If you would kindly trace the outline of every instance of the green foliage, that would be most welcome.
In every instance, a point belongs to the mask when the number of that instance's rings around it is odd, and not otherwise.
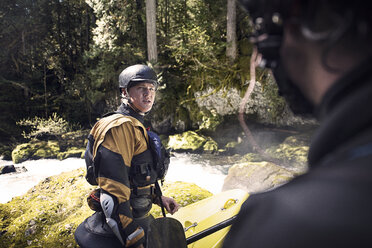
[[[76,103],[74,95],[70,93],[75,84],[75,77],[84,69],[81,63],[81,58],[84,52],[88,49],[92,39],[91,30],[94,24],[93,13],[87,4],[80,0],[63,1],[31,0],[19,0],[11,1],[5,0],[0,6],[0,44],[2,48],[0,52],[0,85],[2,92],[5,87],[10,94],[1,98],[0,103],[0,108],[3,115],[11,117],[4,121],[0,128],[4,128],[5,137],[12,137],[17,130],[13,130],[7,126],[15,128],[15,121],[32,116],[47,116],[52,112],[57,112],[70,120],[72,119],[69,110],[78,108],[80,103],[72,107],[71,104]]]
[[[73,130],[80,126],[70,124],[63,118],[59,116],[54,112],[49,118],[45,118],[37,117],[24,119],[17,122],[17,125],[22,126],[30,127],[30,131],[21,133],[25,139],[35,138],[43,134],[47,134],[51,136],[60,136],[65,133]]]
[[[51,113],[56,112],[66,120],[89,128],[103,113],[115,110],[120,102],[117,81],[119,73],[127,66],[138,63],[145,64],[147,59],[145,0],[125,0],[121,1],[109,0],[72,0],[68,1],[26,0],[5,0],[0,7],[0,45],[5,48],[0,51],[0,89],[11,94],[0,96],[0,111],[9,118],[0,117],[0,135],[9,138],[20,132],[15,123],[20,120],[32,116],[48,117]],[[155,108],[154,120],[158,121],[168,117],[174,129],[181,123],[184,129],[197,129],[204,121],[199,108],[195,101],[195,93],[209,88],[213,88],[212,94],[220,90],[235,88],[244,92],[249,75],[249,63],[251,46],[245,36],[250,33],[250,25],[245,14],[237,7],[238,59],[232,64],[226,60],[226,0],[157,0],[157,45],[159,53],[158,63],[153,68],[162,75],[162,83]],[[283,103],[276,104],[275,92],[268,86],[266,97],[273,97],[272,116],[278,116],[283,109]],[[263,84],[271,79],[263,76],[268,72],[262,71],[257,73]]]

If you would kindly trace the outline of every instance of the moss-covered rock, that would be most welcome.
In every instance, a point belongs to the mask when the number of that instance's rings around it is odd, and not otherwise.
[[[178,134],[169,136],[169,139],[167,147],[174,149],[172,150],[181,151],[194,151],[201,150],[204,144],[206,143],[207,139],[204,137],[197,134],[196,132],[192,131],[188,131],[181,134]]]
[[[229,170],[228,175],[225,179],[223,190],[235,188],[240,188],[252,193],[267,190],[278,186],[285,183],[294,177],[307,171],[307,155],[309,147],[308,145],[310,137],[307,133],[302,135],[292,136],[286,138],[283,143],[266,149],[266,153],[279,164],[276,164],[265,161],[268,158],[256,153],[248,153],[241,157]]]
[[[29,191],[24,196],[14,198],[8,203],[4,204],[0,204],[0,234],[0,247],[76,247],[73,235],[75,229],[85,218],[93,213],[89,208],[85,200],[88,194],[93,188],[85,180],[83,168],[72,172],[62,174],[58,176],[47,178]]]
[[[12,159],[11,155],[12,151],[13,150],[11,145],[6,145],[0,144],[0,158],[1,156],[3,160],[10,160]]]
[[[218,112],[214,109],[209,110],[211,111],[205,110],[200,112],[201,116],[201,122],[199,125],[199,129],[202,130],[211,131],[215,131],[218,125],[223,121],[223,117],[217,113]]]
[[[68,148],[65,152],[60,152],[57,156],[58,159],[61,160],[71,157],[74,157],[83,158],[85,151],[85,149],[84,148],[70,147],[72,148]]]
[[[12,159],[14,163],[19,163],[25,161],[29,159],[50,158],[56,158],[59,152],[60,152],[60,148],[57,141],[33,141],[31,142],[18,145],[12,152]]]
[[[242,142],[240,138],[238,141],[231,141],[226,144],[224,150],[231,154],[237,152],[242,145]]]
[[[86,146],[87,138],[90,131],[91,130],[77,130],[79,131],[68,132],[64,134],[63,134],[57,139],[62,151],[68,150],[71,146],[72,147],[82,148]]]
[[[257,153],[248,153],[244,155],[240,158],[240,162],[262,162],[264,160],[261,155],[260,155]]]
[[[219,151],[217,142],[210,138],[208,138],[208,139],[204,145],[203,146],[203,151],[207,153],[214,153]]]
[[[13,163],[20,163],[26,160],[31,157],[31,155],[35,152],[32,145],[28,143],[24,143],[19,145],[12,151],[12,159]]]
[[[272,156],[280,159],[287,163],[289,168],[295,172],[299,174],[306,172],[308,168],[307,163],[307,157],[309,149],[309,136],[305,135],[300,135],[298,136],[291,136],[285,139],[283,143],[266,149],[266,152]]]
[[[16,197],[6,204],[0,204],[0,247],[14,248],[17,247],[51,247],[56,248],[77,247],[73,234],[76,228],[84,219],[93,214],[86,202],[86,198],[91,191],[95,188],[87,183],[84,176],[85,172],[84,168],[70,172],[47,178],[29,191],[28,193],[20,197]],[[204,190],[193,184],[187,183],[177,182],[175,183],[166,183],[163,187],[163,194],[174,198],[179,202],[181,206],[185,206],[189,204],[205,198],[211,195],[208,191]],[[154,207],[152,213],[156,216],[160,216],[160,208]]]
[[[223,191],[231,189],[238,188],[242,189],[250,193],[258,192],[267,190],[283,184],[287,182],[294,177],[294,173],[279,166],[269,162],[247,162],[243,163],[239,163],[234,165],[229,169],[227,177],[225,179],[223,187]]]
[[[46,158],[56,158],[59,152],[60,152],[60,148],[58,142],[56,141],[46,141],[48,142],[43,142],[39,145],[41,146],[37,146],[37,149],[31,158],[33,159]]]
[[[19,163],[25,161],[29,159],[52,158],[65,159],[69,157],[82,157],[85,149],[88,133],[89,135],[89,130],[77,130],[79,131],[69,132],[57,137],[53,140],[41,140],[33,139],[28,143],[24,143],[17,146],[11,153],[11,157],[14,163]]]
[[[212,196],[212,193],[206,190],[201,188],[195,184],[191,183],[181,182],[177,182],[169,183],[165,183],[162,187],[162,191],[163,195],[174,198],[179,205],[183,207],[206,198]],[[160,207],[154,204],[151,210],[151,214],[155,217],[159,217],[162,216],[161,209]]]

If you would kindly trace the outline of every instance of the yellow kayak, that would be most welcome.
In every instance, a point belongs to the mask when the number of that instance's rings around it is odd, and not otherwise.
[[[237,189],[225,191],[180,209],[171,217],[177,219],[182,225],[185,230],[186,239],[192,239],[196,234],[200,233],[233,217],[239,212],[242,203],[248,198],[249,194],[243,190]],[[222,247],[222,244],[225,237],[231,226],[227,226],[222,229],[211,234],[188,245],[188,248],[213,248]]]

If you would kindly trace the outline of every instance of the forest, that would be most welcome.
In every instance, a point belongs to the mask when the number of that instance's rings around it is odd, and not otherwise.
[[[256,50],[250,42],[252,26],[247,15],[234,0],[2,0],[0,8],[0,166],[3,200],[0,204],[0,247],[77,247],[73,234],[79,224],[93,212],[86,203],[87,197],[95,187],[88,184],[85,179],[86,170],[83,158],[89,131],[96,121],[106,113],[115,111],[121,102],[117,78],[123,69],[134,64],[145,64],[153,68],[157,74],[160,85],[157,91],[154,107],[145,118],[145,125],[159,134],[167,149],[171,150],[172,165],[162,188],[163,194],[172,197],[184,207],[211,196],[209,186],[218,192],[240,189],[244,194],[272,189],[306,172],[309,135],[298,128],[313,121],[294,115],[280,95],[270,71],[256,67],[254,61]],[[231,196],[226,194],[230,199],[223,205],[215,205],[218,212],[230,208]],[[161,215],[161,209],[155,206],[150,213],[157,217]],[[25,189],[23,193],[12,191],[20,188]]]
[[[232,0],[91,0],[3,0],[0,9],[0,57],[0,112],[0,135],[2,144],[13,144],[23,138],[21,134],[25,127],[24,123],[35,118],[48,118],[55,115],[77,128],[90,128],[102,114],[116,109],[120,102],[118,87],[118,75],[126,67],[133,64],[147,64],[154,68],[158,75],[161,86],[159,90],[154,111],[149,117],[159,133],[172,133],[199,129],[208,122],[214,121],[213,127],[223,122],[230,115],[236,116],[239,103],[228,100],[225,106],[234,105],[231,110],[221,111],[216,115],[214,109],[202,105],[203,101],[214,94],[219,93],[222,99],[232,92],[242,97],[247,87],[250,77],[250,57],[252,49],[249,39],[251,25],[244,11]],[[283,117],[287,110],[285,103],[278,95],[270,73],[261,69],[257,69],[257,80],[260,84],[252,95],[258,106],[249,109],[252,118],[260,119],[260,110],[263,122],[275,123]],[[164,117],[169,121],[162,127],[159,123]],[[262,105],[262,98],[267,99]]]

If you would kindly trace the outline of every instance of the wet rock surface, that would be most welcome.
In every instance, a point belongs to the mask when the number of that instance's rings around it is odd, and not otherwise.
[[[0,247],[51,247],[56,248],[77,247],[73,234],[76,228],[84,219],[93,214],[86,201],[88,194],[95,188],[87,183],[84,176],[85,174],[85,169],[79,169],[71,172],[63,173],[60,175],[47,178],[31,189],[23,196],[13,198],[11,201],[5,204],[0,204]],[[164,184],[163,189],[163,195],[173,197],[182,207],[205,198],[211,196],[211,193],[191,183],[177,182]],[[161,210],[157,206],[152,209],[153,216],[160,216]]]

